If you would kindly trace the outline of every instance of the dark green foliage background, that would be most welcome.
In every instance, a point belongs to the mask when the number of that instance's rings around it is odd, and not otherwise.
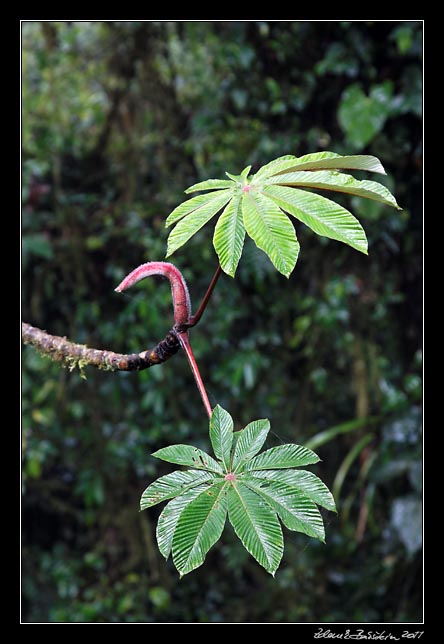
[[[209,449],[208,423],[184,355],[140,374],[115,374],[85,370],[86,379],[23,348],[23,622],[384,622],[421,620],[421,344],[422,194],[421,145],[422,25],[418,22],[147,22],[47,23],[23,23],[23,319],[46,330],[92,346],[130,353],[154,345],[173,324],[169,285],[152,278],[121,296],[112,291],[124,275],[144,261],[164,259],[166,244],[165,217],[185,196],[182,191],[196,181],[238,172],[251,162],[254,170],[276,156],[330,150],[343,154],[370,153],[381,158],[402,213],[372,202],[335,195],[358,216],[369,236],[369,258],[297,226],[302,253],[289,281],[278,275],[265,255],[247,242],[235,281],[223,276],[203,321],[190,335],[213,404],[219,403],[234,416],[237,430],[255,418],[269,417],[274,432],[266,447],[285,442],[304,443],[319,432],[347,422],[349,430],[315,448],[324,461],[311,469],[337,492],[338,517],[325,512],[327,545],[287,531],[285,555],[275,580],[254,563],[228,528],[201,568],[180,581],[170,561],[165,563],[155,545],[155,524],[160,508],[138,513],[139,495],[152,480],[172,469],[150,457],[150,453],[172,443],[188,443]],[[187,277],[193,303],[197,306],[217,265],[209,225],[171,258]],[[372,438],[348,467],[340,466],[351,450],[370,432]]]

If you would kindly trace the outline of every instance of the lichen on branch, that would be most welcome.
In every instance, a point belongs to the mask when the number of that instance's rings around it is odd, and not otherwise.
[[[60,362],[72,370],[77,366],[81,369],[85,366],[90,365],[106,371],[139,371],[164,362],[176,353],[180,347],[180,343],[174,328],[169,331],[165,337],[153,349],[131,354],[122,354],[107,350],[101,350],[87,347],[87,346],[71,342],[65,337],[51,335],[40,329],[23,322],[22,327],[22,339],[24,343],[32,345],[43,355]]]

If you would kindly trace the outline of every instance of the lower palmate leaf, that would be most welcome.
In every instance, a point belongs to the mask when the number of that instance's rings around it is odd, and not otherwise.
[[[253,421],[239,432],[233,433],[234,423],[227,411],[217,405],[213,411],[210,421],[210,438],[217,461],[201,450],[185,445],[177,445],[154,452],[155,457],[180,465],[190,465],[193,469],[175,471],[154,481],[143,493],[140,505],[142,510],[169,499],[159,518],[156,533],[159,549],[166,559],[170,554],[181,577],[202,565],[209,550],[220,538],[227,518],[246,549],[266,571],[274,576],[282,558],[284,547],[281,523],[289,530],[301,532],[325,542],[325,532],[322,518],[317,505],[336,512],[333,496],[323,482],[311,472],[294,468],[318,462],[319,458],[313,451],[302,446],[289,444],[269,449],[257,455],[264,443],[271,425],[267,419]]]

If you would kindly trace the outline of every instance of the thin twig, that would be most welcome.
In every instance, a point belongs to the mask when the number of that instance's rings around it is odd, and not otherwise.
[[[210,284],[204,297],[195,315],[191,316],[190,317],[187,324],[187,327],[190,328],[198,324],[206,308],[213,291],[215,287],[222,270],[219,264]]]

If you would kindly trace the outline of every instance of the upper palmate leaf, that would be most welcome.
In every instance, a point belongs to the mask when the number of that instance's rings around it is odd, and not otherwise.
[[[184,244],[214,216],[221,213],[215,226],[213,242],[222,269],[233,278],[241,257],[246,233],[250,236],[258,247],[266,253],[277,270],[288,278],[295,267],[299,253],[299,245],[293,223],[287,214],[302,222],[318,234],[344,243],[364,254],[368,253],[366,234],[358,220],[346,209],[328,198],[306,190],[311,189],[344,193],[370,199],[395,208],[400,209],[394,197],[385,186],[374,181],[358,180],[342,170],[368,171],[385,174],[383,166],[376,157],[368,155],[343,156],[332,152],[324,151],[298,157],[288,155],[277,158],[259,169],[256,174],[250,175],[251,166],[247,166],[239,175],[226,173],[227,179],[209,179],[193,185],[184,192],[208,191],[181,203],[167,218],[166,225],[176,224],[168,239],[167,257]]]
[[[210,438],[216,460],[200,449],[186,445],[176,445],[158,450],[153,455],[169,462],[191,466],[191,470],[174,472],[161,477],[147,488],[141,498],[141,510],[169,499],[159,518],[156,533],[159,549],[166,559],[171,553],[173,562],[181,576],[202,565],[208,551],[218,540],[228,519],[245,548],[270,574],[274,575],[282,558],[284,547],[281,523],[288,529],[325,541],[325,532],[322,517],[316,505],[335,511],[334,499],[325,484],[311,472],[293,468],[318,462],[320,458],[312,451],[302,446],[290,444],[271,448],[259,454],[269,432],[270,424],[267,419],[252,421],[242,431],[233,432],[234,424],[229,413],[217,405],[213,411],[210,421]]]

